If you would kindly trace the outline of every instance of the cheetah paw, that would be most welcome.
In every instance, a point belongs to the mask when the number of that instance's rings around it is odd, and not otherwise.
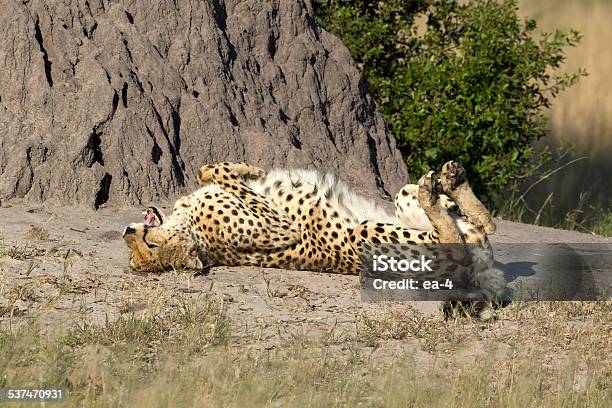
[[[253,180],[261,178],[265,175],[265,171],[261,168],[248,165],[244,163],[238,163],[231,167],[231,170],[236,173],[241,177],[247,179],[251,179]]]
[[[468,183],[465,169],[458,163],[454,161],[449,161],[443,165],[441,175],[440,184],[444,193],[448,194],[453,201],[458,205],[461,211],[476,228],[482,228],[486,234],[493,234],[496,228],[490,214],[480,200],[475,196]]]
[[[454,161],[449,161],[442,166],[441,176],[440,183],[443,191],[450,195],[452,198],[452,193],[460,186],[467,181],[465,169],[458,163]]]
[[[201,167],[198,173],[197,178],[200,185],[205,185],[210,183],[216,179],[220,179],[220,175],[233,174],[243,179],[250,179],[254,180],[262,177],[266,174],[263,169],[249,165],[245,163],[232,163],[224,162],[224,163],[205,165]]]
[[[437,203],[439,197],[438,192],[438,183],[436,179],[436,175],[434,171],[430,171],[420,179],[418,183],[418,196],[417,194],[418,201],[421,207],[425,208],[432,207]]]

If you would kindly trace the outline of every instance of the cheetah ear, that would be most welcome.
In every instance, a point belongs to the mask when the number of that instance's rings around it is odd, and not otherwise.
[[[164,223],[165,219],[165,217],[161,211],[157,208],[155,207],[151,207],[152,210],[156,217],[158,218],[160,226]]]

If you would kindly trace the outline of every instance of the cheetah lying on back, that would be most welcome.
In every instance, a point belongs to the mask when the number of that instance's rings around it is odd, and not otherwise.
[[[372,201],[352,191],[347,184],[332,175],[305,170],[287,170],[275,169],[266,174],[263,170],[243,163],[223,163],[203,166],[198,173],[199,190],[176,201],[172,214],[166,218],[159,214],[160,227],[152,227],[144,223],[131,224],[124,229],[124,239],[128,246],[131,267],[137,271],[150,272],[176,268],[202,268],[219,265],[236,266],[255,266],[346,274],[360,274],[360,259],[364,246],[382,243],[403,244],[434,243],[477,244],[490,253],[487,235],[495,232],[495,226],[489,213],[473,193],[466,179],[464,170],[457,162],[448,162],[443,167],[439,180],[432,171],[421,178],[418,185],[407,185],[395,196],[395,214],[391,214]],[[505,285],[501,275],[485,271],[474,274],[474,285],[483,289],[491,296],[498,294]]]

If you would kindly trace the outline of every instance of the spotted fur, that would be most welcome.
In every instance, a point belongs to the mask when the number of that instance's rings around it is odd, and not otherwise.
[[[356,193],[344,182],[333,175],[309,170],[274,169],[266,174],[263,170],[243,163],[222,163],[202,166],[198,174],[199,190],[177,200],[172,213],[160,227],[152,228],[142,224],[132,224],[126,228],[124,238],[128,246],[131,268],[148,272],[179,268],[203,268],[217,265],[240,266],[244,265],[345,274],[358,274],[361,268],[360,257],[365,245],[381,243],[398,244],[439,243],[477,243],[490,254],[487,234],[495,231],[490,215],[472,193],[462,168],[454,161],[443,166],[440,180],[431,172],[421,178],[418,185],[407,185],[395,196],[395,214],[390,213],[374,201]],[[490,291],[496,292],[500,283],[497,277]]]

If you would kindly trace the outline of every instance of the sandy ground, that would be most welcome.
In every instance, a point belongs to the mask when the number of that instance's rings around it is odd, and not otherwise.
[[[412,304],[364,303],[360,298],[358,277],[274,269],[215,267],[207,276],[173,272],[157,275],[136,275],[129,270],[126,248],[121,237],[124,226],[141,218],[140,209],[103,209],[96,212],[80,208],[56,208],[39,205],[4,205],[0,210],[0,326],[44,315],[44,323],[51,329],[68,328],[82,321],[101,323],[127,313],[137,312],[146,308],[161,294],[184,295],[196,301],[208,295],[221,299],[235,326],[234,344],[247,343],[255,349],[271,349],[279,345],[279,338],[287,338],[298,334],[317,338],[326,334],[339,340],[335,343],[342,348],[342,337],[353,336],[357,326],[363,325],[363,315],[380,316],[413,307],[425,312],[434,321],[440,321],[442,317],[435,302]],[[498,232],[493,238],[493,244],[558,242],[612,244],[612,239],[571,232],[498,221]],[[521,322],[508,320],[491,324],[479,324],[461,333],[463,337],[475,335],[469,347],[462,347],[460,352],[469,356],[485,349],[492,339],[522,335]],[[427,360],[428,348],[423,346],[423,338],[389,343],[385,347],[401,352],[416,350]],[[506,341],[496,344],[503,350],[510,347]]]

